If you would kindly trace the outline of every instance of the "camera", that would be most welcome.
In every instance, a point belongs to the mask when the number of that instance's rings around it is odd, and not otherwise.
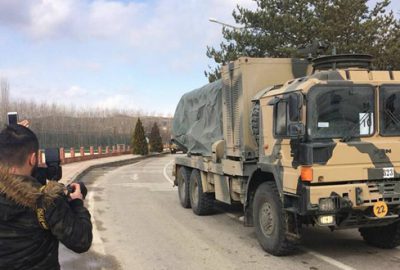
[[[59,181],[62,177],[62,168],[60,165],[61,161],[60,159],[59,148],[50,148],[46,149],[45,148],[46,167],[38,167],[35,174],[33,175],[41,184],[46,184],[46,180],[55,181]],[[87,193],[87,187],[81,182],[77,182],[80,186],[81,192],[84,200]],[[74,187],[70,185],[67,185],[67,196],[68,196],[75,191]]]
[[[46,180],[55,181],[59,181],[62,177],[62,168],[60,165],[61,161],[60,159],[59,148],[49,148],[45,150],[46,167],[38,167],[34,176],[41,184],[46,184]],[[87,187],[81,182],[77,182],[80,186],[81,192],[84,200],[87,193]],[[68,196],[75,191],[74,187],[70,185],[67,185],[67,192],[68,192],[67,196]]]
[[[80,188],[83,199],[85,199],[88,192],[88,191],[84,183],[82,182],[74,182],[80,185]],[[69,197],[71,192],[72,193],[75,192],[75,189],[71,184],[67,186],[67,190],[68,192],[67,196]]]
[[[59,181],[62,177],[62,168],[60,165],[61,161],[60,158],[59,149],[57,148],[49,148],[45,150],[46,167],[38,167],[36,171],[33,176],[34,177],[41,183],[44,184],[46,183],[46,180],[55,181]]]

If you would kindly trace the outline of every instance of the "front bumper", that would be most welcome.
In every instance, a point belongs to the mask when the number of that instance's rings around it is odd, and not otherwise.
[[[387,225],[400,219],[400,179],[389,180],[357,182],[333,185],[302,185],[300,189],[300,200],[298,211],[301,216],[312,217],[317,224],[322,225],[318,221],[318,217],[332,215],[335,221],[334,226],[338,228],[343,228],[358,227]],[[384,217],[375,217],[373,210],[373,205],[378,202],[386,202],[388,210]],[[323,202],[331,201],[327,206]]]

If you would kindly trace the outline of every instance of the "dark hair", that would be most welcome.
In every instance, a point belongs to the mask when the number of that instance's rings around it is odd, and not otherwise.
[[[27,159],[30,154],[38,152],[39,146],[37,137],[30,129],[25,127],[21,125],[7,125],[0,133],[0,165],[13,166],[23,166]]]

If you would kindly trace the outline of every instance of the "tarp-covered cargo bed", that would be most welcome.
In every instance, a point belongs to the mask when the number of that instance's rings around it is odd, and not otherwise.
[[[173,140],[179,145],[185,148],[190,154],[200,154],[204,156],[211,156],[211,149],[212,143],[223,139],[222,106],[222,80],[219,80],[212,83],[185,94],[178,103],[173,120],[172,130]]]

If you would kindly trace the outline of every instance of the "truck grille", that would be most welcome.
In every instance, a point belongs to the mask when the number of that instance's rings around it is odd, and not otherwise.
[[[392,203],[399,203],[400,201],[400,179],[396,179],[396,180],[377,182],[372,183],[368,183],[368,187],[370,194],[373,194],[382,195],[382,199],[378,199],[364,200],[364,203],[373,203],[379,201],[384,201],[389,204]]]

